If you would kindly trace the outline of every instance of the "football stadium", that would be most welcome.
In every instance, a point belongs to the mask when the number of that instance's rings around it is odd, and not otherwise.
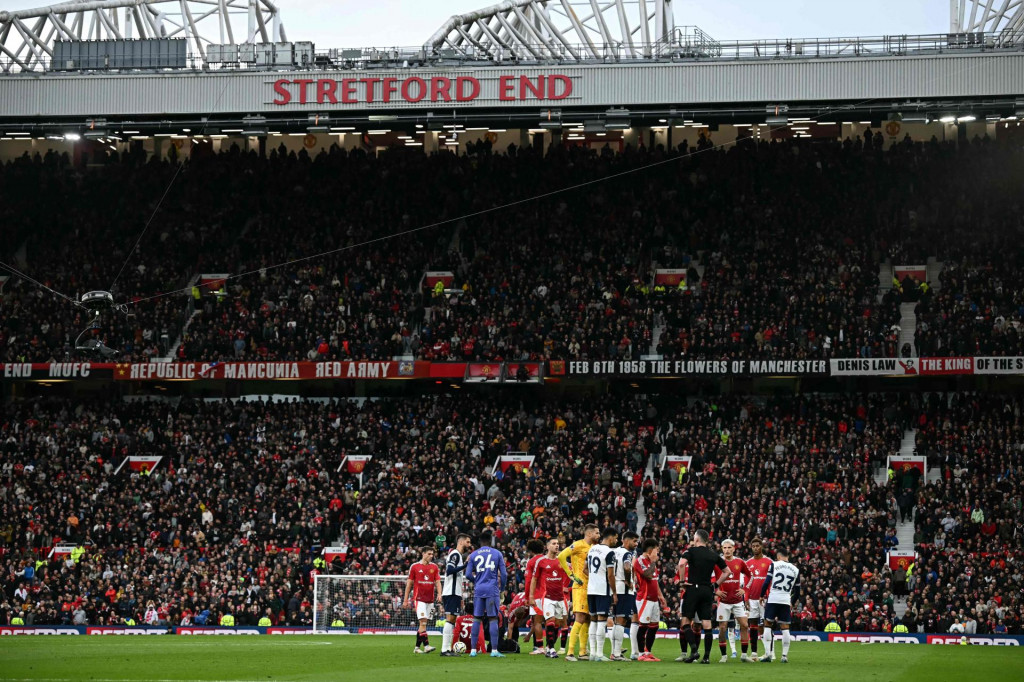
[[[692,24],[681,0],[505,0],[484,8],[456,5],[412,47],[330,47],[288,30],[289,5],[268,0],[74,0],[0,13],[0,680],[139,680],[534,679],[573,676],[890,680],[981,679],[1024,676],[1024,413],[1024,0],[934,0],[947,32],[854,37],[723,40]]]

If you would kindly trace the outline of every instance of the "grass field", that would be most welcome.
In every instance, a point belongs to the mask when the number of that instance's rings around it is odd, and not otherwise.
[[[655,680],[683,676],[691,678],[761,680],[851,680],[903,681],[1024,679],[1024,653],[1018,647],[800,643],[793,643],[788,664],[741,664],[737,659],[721,666],[716,648],[711,667],[670,662],[679,652],[674,640],[658,640],[654,653],[665,660],[661,663],[574,663],[519,654],[502,660],[464,657],[454,659],[412,654],[413,638],[391,636],[333,637],[294,636],[210,637],[23,636],[0,638],[0,680],[106,681],[124,680],[176,681],[257,680],[366,680],[372,682],[391,680],[422,681],[439,678],[480,682],[575,679]]]

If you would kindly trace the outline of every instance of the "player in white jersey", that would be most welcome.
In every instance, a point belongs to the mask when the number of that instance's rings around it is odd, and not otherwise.
[[[454,637],[456,621],[463,611],[464,578],[465,558],[471,549],[471,541],[470,536],[463,534],[458,534],[455,548],[449,551],[446,558],[442,591],[442,606],[445,612],[446,621],[444,625],[441,652],[441,656],[453,656],[451,649]]]
[[[790,627],[792,601],[799,593],[799,570],[792,564],[788,562],[789,554],[785,548],[776,548],[776,559],[770,567],[762,588],[761,601],[764,606],[764,628],[762,638],[766,654],[758,660],[769,664],[772,660],[773,630],[776,623],[782,631],[782,663],[788,663],[788,652],[791,644]]]
[[[606,621],[617,598],[615,591],[615,556],[613,548],[618,542],[618,531],[612,528],[607,528],[602,531],[600,542],[589,549],[587,556],[587,569],[588,573],[587,594],[591,625],[589,633],[589,643],[590,661],[608,661],[602,654],[607,632]]]
[[[631,647],[634,659],[639,656],[636,641],[639,625],[636,609],[635,586],[632,575],[632,567],[639,535],[632,531],[626,531],[622,537],[622,546],[612,550],[615,558],[615,586],[616,600],[613,608],[614,616],[614,624],[612,634],[612,662],[625,660],[622,653],[626,625],[631,626]]]

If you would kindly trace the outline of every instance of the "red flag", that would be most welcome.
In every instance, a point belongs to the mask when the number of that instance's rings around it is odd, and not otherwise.
[[[502,472],[506,472],[511,467],[518,473],[522,473],[524,469],[531,467],[536,457],[523,452],[514,452],[499,457],[494,466],[492,473],[500,467]]]
[[[690,468],[692,457],[688,455],[684,455],[682,456],[666,456],[664,466],[670,468],[678,475],[679,471],[684,468],[688,471]]]
[[[349,473],[356,474],[362,473],[370,460],[372,460],[373,455],[348,455],[344,462]]]

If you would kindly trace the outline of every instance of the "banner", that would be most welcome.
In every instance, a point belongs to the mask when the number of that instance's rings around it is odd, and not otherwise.
[[[918,469],[921,475],[922,480],[926,479],[927,473],[927,466],[926,457],[922,456],[889,456],[887,459],[887,467],[893,469],[897,476],[912,468]]]
[[[910,358],[906,359],[888,358],[871,358],[867,359],[835,359],[829,360],[831,376],[909,376],[918,374],[918,359]]]
[[[919,373],[922,375],[961,375],[974,373],[974,358],[970,357],[944,357],[940,358],[919,358]]]
[[[973,365],[973,373],[977,375],[998,375],[1003,374],[1007,375],[1024,374],[1024,357],[1016,356],[1010,356],[1008,357],[975,357]]]
[[[688,455],[674,456],[670,455],[665,457],[662,466],[662,471],[667,467],[673,470],[677,475],[681,469],[685,472],[690,470],[692,457]]]
[[[428,291],[432,291],[437,282],[441,282],[446,290],[452,288],[454,283],[454,273],[449,271],[426,271],[424,274],[424,281],[423,288]]]
[[[686,281],[687,269],[679,269],[657,269],[655,272],[655,285],[660,284],[672,288],[677,287],[680,281]]]
[[[888,563],[891,570],[896,571],[906,571],[909,567],[916,559],[916,552],[911,549],[893,549],[888,552]]]
[[[76,546],[75,544],[58,543],[52,547],[48,555],[48,559],[62,559],[62,558],[70,555],[72,551]]]
[[[321,553],[327,563],[330,564],[335,557],[340,557],[341,562],[345,560],[349,550],[348,546],[336,546],[334,547],[325,547]]]
[[[536,457],[523,452],[511,452],[507,454],[499,456],[496,460],[492,472],[492,476],[500,468],[502,472],[506,472],[509,468],[513,468],[518,473],[522,473],[524,469],[531,467]]]
[[[634,360],[566,361],[563,373],[571,376],[594,377],[610,376],[631,377],[674,377],[701,376],[794,375],[825,374],[828,370],[828,362],[823,360]],[[551,375],[558,375],[563,366],[551,366]]]
[[[373,455],[348,455],[343,458],[338,470],[339,472],[344,465],[350,474],[361,474],[367,465],[372,459]]]
[[[211,295],[225,286],[227,280],[231,275],[228,273],[210,273],[206,274],[200,274],[196,286],[198,286],[202,295]]]
[[[172,380],[287,380],[424,378],[429,376],[429,363],[390,360],[384,361],[290,362],[130,363],[120,363],[116,365],[114,379],[121,380],[154,381]]]
[[[902,283],[905,277],[910,276],[914,278],[919,282],[925,281],[927,276],[927,265],[905,265],[903,266],[894,266],[893,269],[894,276]]]
[[[467,382],[479,382],[496,381],[500,380],[502,373],[502,363],[497,362],[491,363],[467,363],[464,378]]]
[[[127,464],[133,471],[141,473],[145,471],[152,471],[162,460],[162,456],[128,456],[117,468],[114,473],[116,474]]]

